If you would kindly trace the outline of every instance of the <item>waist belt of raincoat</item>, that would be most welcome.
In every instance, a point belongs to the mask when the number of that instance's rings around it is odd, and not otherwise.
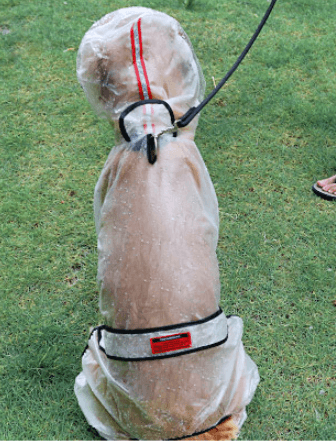
[[[216,347],[226,342],[228,338],[228,332],[227,319],[221,308],[218,311],[210,316],[198,321],[191,322],[157,328],[153,328],[130,330],[124,330],[112,328],[104,325],[96,327],[90,337],[97,335],[99,348],[104,352],[109,359],[124,361],[141,361],[174,357]]]

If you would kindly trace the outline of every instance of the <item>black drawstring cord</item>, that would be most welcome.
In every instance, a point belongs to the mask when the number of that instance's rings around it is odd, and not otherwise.
[[[245,48],[235,63],[225,76],[216,87],[197,107],[193,107],[188,110],[176,123],[177,127],[181,128],[187,126],[192,120],[205,106],[217,93],[223,86],[235,71],[243,60],[247,54],[253,44],[259,35],[267,20],[277,0],[272,0],[270,5],[267,10],[257,29],[253,35]]]
[[[162,100],[156,99],[145,99],[140,101],[139,101],[132,104],[127,107],[121,114],[119,118],[119,127],[122,134],[124,138],[127,142],[130,142],[131,140],[126,130],[125,123],[125,119],[128,114],[136,108],[147,104],[160,104],[164,105],[169,113],[172,125],[174,125],[175,119],[174,114],[169,104],[166,102]],[[176,136],[176,132],[175,131],[174,136]]]

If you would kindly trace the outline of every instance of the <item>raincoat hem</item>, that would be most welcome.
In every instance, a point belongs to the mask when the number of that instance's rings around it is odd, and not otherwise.
[[[229,418],[232,416],[230,415],[229,415],[222,418],[214,425],[209,428],[206,429],[198,432],[194,432],[193,434],[184,436],[185,437],[174,438],[170,438],[164,441],[176,441],[186,439],[206,433],[215,428],[220,424],[221,424]]]

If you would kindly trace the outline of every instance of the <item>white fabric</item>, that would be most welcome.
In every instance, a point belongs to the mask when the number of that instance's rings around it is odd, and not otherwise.
[[[227,319],[223,312],[213,318],[202,323],[195,322],[186,326],[178,325],[169,329],[162,329],[154,331],[147,330],[137,331],[129,331],[126,333],[111,329],[100,329],[98,334],[100,337],[99,342],[99,346],[109,358],[125,358],[131,361],[131,359],[138,359],[171,356],[197,350],[218,344],[226,339],[228,334],[227,325]],[[190,344],[184,348],[174,349],[174,345],[179,346],[179,341],[190,340]],[[189,338],[180,338],[187,334]],[[155,351],[155,347],[158,347],[158,352]],[[155,344],[156,339],[160,341]],[[153,340],[155,345],[152,347]]]
[[[112,149],[96,186],[94,207],[98,242],[98,280],[100,295],[100,310],[107,326],[130,331],[138,329],[177,325],[204,319],[217,311],[220,299],[219,269],[216,254],[219,223],[217,198],[208,172],[194,141],[197,118],[174,138],[170,133],[160,137],[157,162],[153,165],[149,164],[142,144],[136,141],[147,133],[154,133],[171,124],[165,107],[148,105],[138,108],[127,122],[127,128],[132,134],[132,143],[122,140],[117,128],[117,145]],[[75,390],[80,405],[88,421],[105,439],[168,439],[186,436],[211,428],[230,413],[241,427],[246,417],[245,408],[252,398],[259,380],[257,367],[245,353],[241,339],[243,327],[241,318],[229,317],[228,322],[228,340],[220,346],[171,358],[128,362],[108,359],[98,345],[97,332],[93,333],[82,359],[83,371],[76,379]],[[186,34],[175,20],[164,14],[144,8],[129,8],[117,11],[104,17],[85,34],[78,53],[78,77],[90,101],[98,113],[113,123],[128,105],[147,96],[168,101],[176,118],[201,101],[204,89],[203,75]],[[215,337],[223,331],[217,326],[213,331]]]

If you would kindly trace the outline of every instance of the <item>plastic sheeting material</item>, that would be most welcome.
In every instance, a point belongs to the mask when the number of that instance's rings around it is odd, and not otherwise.
[[[211,179],[194,141],[197,118],[187,127],[179,131],[177,138],[168,133],[159,138],[158,159],[154,166],[148,163],[142,138],[146,133],[156,133],[172,124],[164,105],[147,105],[139,107],[128,117],[127,126],[132,142],[122,140],[117,128],[117,145],[112,149],[96,186],[94,207],[98,242],[98,281],[100,293],[100,310],[108,327],[126,331],[190,324],[215,314],[218,309],[220,294],[219,273],[216,252],[219,225],[217,200]],[[259,380],[257,367],[245,352],[242,343],[242,319],[233,316],[227,319],[228,340],[219,346],[168,358],[137,361],[122,361],[108,358],[98,342],[98,330],[93,331],[82,359],[83,372],[76,378],[75,391],[80,405],[88,421],[106,439],[171,439],[185,437],[211,428],[226,416],[232,415],[240,428],[246,417],[245,407],[251,401]],[[162,99],[170,104],[176,119],[201,101],[204,90],[204,79],[189,39],[178,23],[167,15],[145,8],[125,8],[109,14],[93,25],[85,35],[79,49],[77,70],[79,80],[89,100],[99,115],[115,123],[121,112],[131,103],[148,98]],[[224,333],[219,324],[213,332],[219,336]],[[133,353],[131,343],[127,353]]]

